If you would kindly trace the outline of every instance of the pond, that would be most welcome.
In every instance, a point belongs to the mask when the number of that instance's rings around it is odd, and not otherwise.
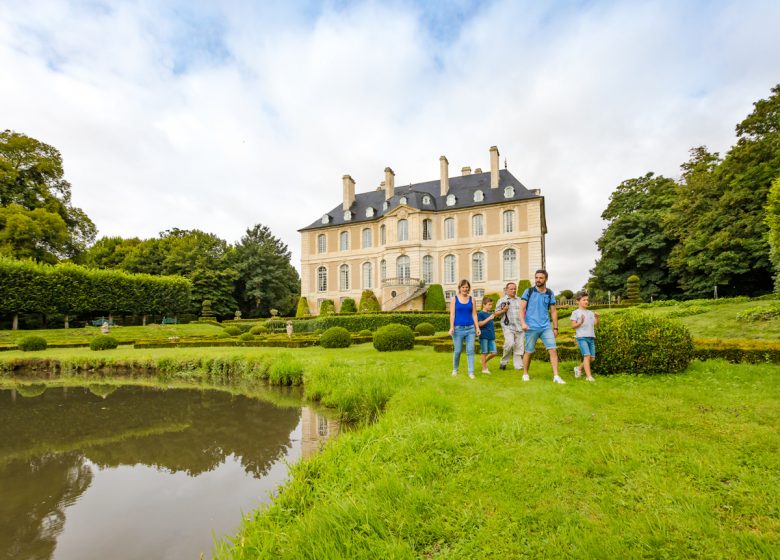
[[[47,387],[39,383],[0,391],[0,559],[58,559],[110,558],[114,560],[161,558],[210,558],[214,539],[235,533],[243,515],[269,501],[274,490],[286,479],[289,464],[318,450],[323,441],[338,433],[339,424],[302,405],[296,396],[278,395],[283,406],[223,391],[95,384],[82,387]]]

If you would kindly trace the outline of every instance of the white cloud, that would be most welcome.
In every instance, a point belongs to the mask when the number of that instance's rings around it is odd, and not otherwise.
[[[201,13],[187,3],[138,2],[102,6],[98,3],[14,2],[0,6],[0,64],[6,77],[0,84],[1,127],[21,131],[60,148],[75,200],[97,224],[101,234],[146,237],[172,227],[204,229],[233,242],[258,221],[270,226],[298,256],[298,230],[340,202],[341,174],[351,173],[361,193],[376,187],[387,164],[397,172],[397,185],[437,178],[439,154],[447,154],[453,173],[464,165],[488,168],[488,147],[497,143],[511,170],[529,188],[541,188],[547,202],[548,264],[554,289],[582,286],[596,256],[594,243],[603,226],[599,216],[618,182],[650,171],[675,176],[690,147],[702,144],[723,152],[733,143],[733,129],[780,76],[780,43],[772,26],[780,16],[780,6],[773,2],[600,2],[552,7],[545,3],[496,2],[482,6],[463,3],[456,10],[468,16],[450,29],[443,25],[451,10],[403,2],[311,5],[243,3]]]

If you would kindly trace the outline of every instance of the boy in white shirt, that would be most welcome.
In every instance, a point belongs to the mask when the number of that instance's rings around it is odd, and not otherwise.
[[[575,377],[579,378],[584,368],[586,376],[586,380],[591,382],[595,381],[592,375],[591,368],[591,364],[596,355],[595,340],[595,327],[599,322],[599,318],[598,313],[588,310],[589,300],[588,293],[584,290],[576,293],[576,298],[579,307],[572,314],[570,318],[572,326],[575,330],[575,337],[581,353],[583,357],[582,363],[574,368]]]

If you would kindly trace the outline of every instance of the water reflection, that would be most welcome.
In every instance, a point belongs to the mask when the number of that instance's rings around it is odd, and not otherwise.
[[[131,386],[95,385],[85,388],[18,387],[0,394],[0,558],[166,558],[197,557],[201,551],[210,552],[213,536],[233,532],[240,520],[240,512],[257,508],[286,476],[287,464],[316,451],[326,439],[338,433],[338,425],[308,408],[281,408],[262,401],[217,391],[175,390]]]

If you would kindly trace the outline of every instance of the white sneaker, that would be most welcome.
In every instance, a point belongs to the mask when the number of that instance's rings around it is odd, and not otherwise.
[[[474,373],[469,372],[468,375],[469,379],[474,380],[475,378],[475,377]]]
[[[581,376],[582,372],[580,367],[578,366],[577,366],[573,368],[575,378],[579,378]]]
[[[458,375],[458,370],[453,370],[452,372],[452,376],[454,377]]]
[[[530,381],[530,376],[526,373],[524,373],[522,377],[522,380],[525,381]]]
[[[588,378],[586,378],[586,381],[591,382],[595,382],[595,379],[592,377]]]
[[[566,384],[566,383],[562,378],[558,376],[554,376],[553,381],[554,383],[561,384]]]
[[[481,373],[484,374],[490,374],[491,372],[490,373],[489,369],[482,369]]]

